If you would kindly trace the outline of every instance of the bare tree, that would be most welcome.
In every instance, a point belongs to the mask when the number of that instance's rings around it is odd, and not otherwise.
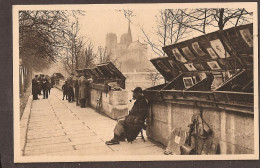
[[[97,51],[97,55],[98,63],[113,62],[115,61],[113,59],[112,61],[111,55],[112,57],[112,53],[111,51],[107,49],[107,47],[98,46]]]
[[[200,8],[196,9],[180,9],[176,10],[172,9],[168,9],[168,10],[171,15],[171,19],[185,27],[202,33],[205,34],[207,33],[206,30],[211,27],[220,29],[218,30],[223,30],[226,25],[229,24],[232,26],[237,26],[242,24],[249,23],[252,18],[252,12],[248,12],[245,8],[240,9],[240,8],[236,9],[228,8]],[[180,17],[183,17],[182,21],[179,20]]]
[[[82,36],[79,35],[80,30],[78,20],[79,19],[75,16],[73,16],[74,22],[73,21],[69,27],[68,27],[67,31],[64,35],[65,39],[66,42],[64,50],[66,50],[66,57],[60,58],[63,59],[64,66],[67,72],[70,73],[74,73],[76,69],[79,69],[80,61],[82,61],[82,58],[79,57],[84,57],[84,53],[86,41],[85,42],[86,37]]]
[[[84,53],[85,61],[85,66],[86,68],[90,68],[94,67],[95,63],[96,58],[97,60],[97,55],[94,50],[94,44],[93,46],[92,42],[89,42],[87,45],[87,46]]]
[[[162,75],[155,69],[146,69],[146,72],[148,72],[148,77],[151,82],[152,82],[152,86],[155,86],[156,82],[160,80],[161,79],[163,79]]]
[[[147,32],[141,27],[140,27],[143,34],[145,38],[145,43],[149,44],[153,52],[159,56],[164,56],[165,54],[163,50],[162,49],[163,46],[175,43],[187,37],[188,32],[189,34],[188,28],[179,23],[182,23],[184,18],[181,16],[178,17],[178,21],[172,19],[172,14],[169,10],[165,9],[166,10],[161,10],[159,11],[159,15],[156,15],[157,22],[157,26],[154,32]]]

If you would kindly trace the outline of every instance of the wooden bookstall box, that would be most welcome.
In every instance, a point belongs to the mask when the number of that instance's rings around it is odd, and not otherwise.
[[[249,24],[214,32],[185,41],[171,45],[162,48],[168,57],[161,57],[150,60],[156,68],[164,77],[167,83],[143,90],[145,97],[149,100],[150,108],[150,113],[147,132],[149,137],[166,145],[168,141],[166,133],[160,135],[159,131],[165,131],[169,133],[174,127],[188,127],[177,120],[190,120],[192,115],[203,111],[204,118],[207,118],[213,130],[214,137],[220,140],[222,149],[221,153],[253,153],[254,146],[247,146],[246,142],[246,138],[239,141],[233,139],[227,138],[228,134],[225,129],[229,128],[234,135],[236,137],[241,126],[237,123],[241,117],[245,121],[250,120],[253,124],[254,107],[254,90],[253,86],[254,82],[253,71],[253,24]],[[252,142],[254,138],[253,133],[254,128],[252,124],[249,124],[251,128],[249,138]],[[231,126],[228,117],[233,117]],[[249,134],[246,131],[239,134],[245,135]]]

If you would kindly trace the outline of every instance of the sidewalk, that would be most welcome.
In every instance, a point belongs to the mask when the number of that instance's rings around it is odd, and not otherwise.
[[[113,136],[113,130],[117,122],[108,117],[98,113],[92,108],[81,108],[73,103],[68,103],[68,101],[62,99],[62,92],[54,87],[49,96],[49,99],[43,99],[40,95],[40,100],[32,101],[31,108],[27,124],[21,119],[21,129],[26,130],[21,138],[21,142],[22,154],[26,156],[30,156],[34,155],[37,156],[41,155],[60,156],[72,155],[76,156],[93,155],[163,155],[164,147],[150,140],[146,136],[146,143],[139,137],[132,143],[120,142],[120,145],[113,145],[109,146],[105,145],[105,141],[110,140]]]

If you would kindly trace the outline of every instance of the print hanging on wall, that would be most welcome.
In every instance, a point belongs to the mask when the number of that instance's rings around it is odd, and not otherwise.
[[[220,70],[221,68],[217,62],[218,61],[210,61],[212,62],[207,62],[207,63],[211,69],[212,70]]]
[[[207,48],[207,50],[212,59],[216,59],[219,58],[216,54],[214,50],[211,48]]]
[[[166,72],[171,72],[171,70],[167,67],[159,60],[155,63],[157,63],[158,67]]]
[[[177,60],[183,63],[186,63],[187,61],[181,54],[178,49],[179,48],[176,48],[172,49],[172,50],[174,57],[175,55],[176,60]]]
[[[184,64],[186,68],[190,71],[194,71],[198,70],[194,67],[193,63],[187,63],[189,64]]]
[[[192,42],[192,46],[195,52],[200,56],[205,56],[206,55],[202,50],[200,47],[198,42],[194,42],[193,44]]]
[[[220,58],[223,58],[230,57],[229,53],[226,51],[223,45],[220,40],[221,39],[218,39],[210,41],[210,43],[215,52],[217,53]]]
[[[253,47],[253,38],[249,30],[250,29],[242,29],[244,30],[240,30],[240,33],[243,39],[248,45],[249,47]]]
[[[185,88],[186,88],[190,87],[194,85],[192,77],[183,77],[183,80]]]
[[[188,47],[184,47],[183,49],[182,47],[182,50],[186,57],[187,58],[192,61],[193,60],[197,58],[193,55],[193,54]]]

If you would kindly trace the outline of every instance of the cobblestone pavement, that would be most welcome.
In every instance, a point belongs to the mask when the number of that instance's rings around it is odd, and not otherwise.
[[[30,113],[28,119],[28,123],[21,121],[21,130],[26,130],[20,133],[25,135],[21,137],[21,141],[22,155],[29,156],[37,156],[42,155],[57,156],[76,155],[74,156],[95,155],[163,155],[164,148],[156,143],[151,141],[146,136],[146,143],[139,137],[132,143],[120,142],[120,145],[115,145],[109,146],[105,145],[105,141],[110,140],[113,135],[113,131],[116,121],[108,117],[98,113],[92,108],[81,108],[73,103],[68,103],[68,101],[62,99],[62,92],[57,89],[52,89],[48,99],[42,99],[42,95],[39,100],[32,101]]]

